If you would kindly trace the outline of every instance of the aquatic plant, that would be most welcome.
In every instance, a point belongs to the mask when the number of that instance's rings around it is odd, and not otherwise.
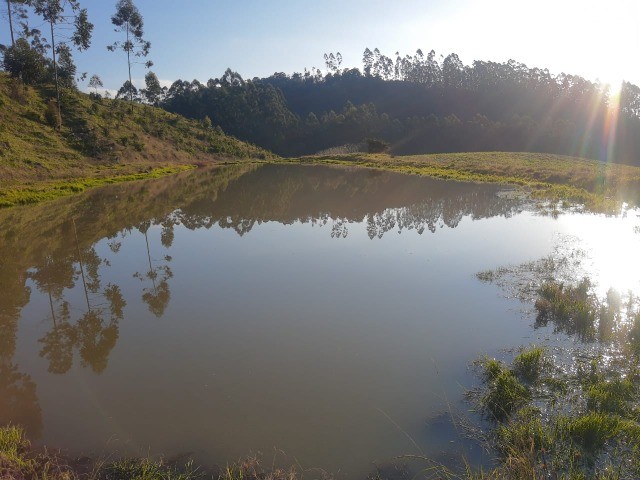
[[[489,384],[486,394],[482,397],[481,402],[483,408],[493,420],[502,421],[506,419],[520,407],[524,405],[530,398],[530,392],[525,386],[521,384],[513,373],[508,370],[503,370]]]
[[[513,373],[521,380],[528,383],[532,383],[539,379],[540,376],[547,365],[544,348],[534,346],[528,349],[524,349],[514,358],[513,365]]]
[[[190,462],[182,470],[166,465],[160,461],[153,461],[149,459],[126,459],[107,464],[99,469],[97,476],[100,480],[193,480],[204,477]]]

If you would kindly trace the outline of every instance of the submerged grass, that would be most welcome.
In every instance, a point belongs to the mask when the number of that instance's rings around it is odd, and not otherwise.
[[[587,342],[583,351],[567,351],[552,356],[544,347],[532,346],[516,353],[510,364],[486,356],[477,362],[482,386],[472,397],[489,422],[489,446],[498,453],[497,465],[488,471],[477,472],[464,478],[504,478],[631,479],[640,478],[640,357],[636,342],[640,335],[640,324],[637,301],[634,297],[625,298],[610,289],[605,299],[598,299],[588,278],[572,285],[549,281],[540,286],[535,306],[538,312],[538,321],[553,322],[556,328]],[[598,335],[603,322],[607,323],[607,335]]]

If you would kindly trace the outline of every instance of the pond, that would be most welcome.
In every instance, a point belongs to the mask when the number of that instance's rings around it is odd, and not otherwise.
[[[222,465],[258,451],[268,460],[284,457],[306,469],[320,468],[346,478],[363,477],[400,454],[423,454],[438,460],[463,449],[468,456],[482,456],[478,449],[461,441],[441,413],[470,408],[463,400],[465,390],[476,382],[469,364],[481,354],[497,355],[502,349],[544,340],[554,334],[550,328],[532,329],[533,318],[517,298],[507,298],[498,286],[478,281],[477,272],[541,259],[560,247],[582,253],[582,264],[603,288],[640,291],[639,220],[636,210],[617,217],[574,212],[546,216],[506,186],[457,183],[364,169],[290,165],[238,165],[212,170],[200,170],[163,179],[112,186],[43,205],[0,211],[0,421],[24,424],[32,441],[83,454],[163,455],[169,458],[193,457],[206,466]]]

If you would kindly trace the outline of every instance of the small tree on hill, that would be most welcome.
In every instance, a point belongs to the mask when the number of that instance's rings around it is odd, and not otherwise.
[[[147,57],[150,51],[151,43],[143,39],[144,31],[144,24],[142,16],[132,0],[119,0],[116,6],[116,13],[111,17],[112,24],[116,27],[115,31],[121,33],[125,33],[125,40],[115,42],[107,47],[109,51],[123,50],[127,56],[128,72],[129,78],[128,83],[131,88],[128,88],[129,100],[133,103],[133,86],[131,71],[132,56],[137,57]],[[145,65],[148,69],[154,64],[148,60]]]
[[[149,104],[156,106],[161,102],[163,97],[165,93],[165,89],[161,85],[159,79],[155,73],[150,71],[145,76],[145,82],[146,88],[142,92],[145,99]]]
[[[389,148],[389,144],[383,140],[377,139],[372,139],[370,138],[365,140],[367,147],[367,153],[382,153],[386,152]]]
[[[21,79],[26,84],[35,84],[40,82],[47,74],[47,63],[45,58],[35,50],[31,48],[28,42],[23,38],[18,38],[14,46],[8,48],[4,51],[3,62],[3,69],[13,77]]]
[[[102,88],[104,86],[102,81],[100,77],[96,74],[92,75],[89,81],[89,87],[94,89],[95,91],[95,95],[98,96],[98,88]]]

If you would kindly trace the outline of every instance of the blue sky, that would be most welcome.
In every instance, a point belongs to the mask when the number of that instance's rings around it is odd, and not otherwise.
[[[439,54],[457,53],[466,64],[476,59],[503,61],[513,58],[531,66],[548,67],[554,74],[563,71],[582,75],[590,79],[617,82],[624,79],[640,84],[640,69],[635,62],[640,36],[636,23],[640,17],[640,3],[636,0],[444,0],[315,0],[135,0],[144,18],[146,38],[153,43],[150,57],[155,63],[153,69],[161,80],[170,82],[178,78],[203,81],[220,76],[228,66],[237,71],[244,77],[266,76],[278,71],[290,73],[309,67],[324,67],[323,53],[340,51],[344,56],[343,66],[360,66],[364,47],[378,47],[386,55],[414,53],[419,47],[426,52],[433,49]],[[115,0],[81,0],[95,26],[92,49],[75,56],[80,71],[100,75],[108,89],[117,89],[127,76],[125,57],[120,53],[108,53],[106,46],[118,38],[111,25],[110,18],[115,9]],[[144,66],[134,66],[133,76],[140,81],[145,75]],[[0,42],[8,43],[6,21],[3,17]]]

